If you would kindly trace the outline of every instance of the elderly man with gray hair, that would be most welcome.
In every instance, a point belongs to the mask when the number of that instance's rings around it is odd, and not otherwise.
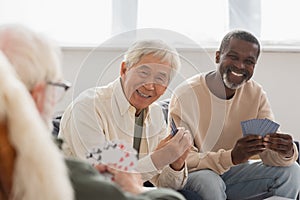
[[[62,118],[59,136],[65,140],[66,144],[64,151],[66,155],[79,158],[84,159],[89,150],[96,146],[100,146],[107,141],[118,139],[124,141],[129,144],[137,150],[139,159],[137,169],[142,175],[142,179],[146,181],[150,180],[155,186],[162,187],[169,187],[177,190],[182,189],[187,179],[187,169],[185,164],[185,160],[191,146],[192,140],[191,136],[183,127],[178,127],[178,133],[174,136],[170,136],[161,108],[155,101],[165,92],[170,82],[180,67],[180,60],[177,51],[161,40],[141,40],[133,44],[124,55],[124,60],[121,64],[120,77],[109,84],[105,86],[92,88],[85,91],[77,97],[66,110]]]

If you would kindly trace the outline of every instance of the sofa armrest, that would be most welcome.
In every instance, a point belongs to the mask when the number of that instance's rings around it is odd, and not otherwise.
[[[297,161],[299,165],[300,163],[300,158],[299,145],[299,141],[294,141],[294,142],[296,145],[299,153],[298,156]]]

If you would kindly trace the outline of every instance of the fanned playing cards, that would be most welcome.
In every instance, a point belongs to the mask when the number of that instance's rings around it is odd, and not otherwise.
[[[241,122],[242,131],[244,136],[247,135],[252,134],[259,135],[264,137],[265,135],[269,133],[276,133],[280,125],[277,123],[273,121],[266,118],[264,119],[252,119],[244,121]]]
[[[135,168],[137,164],[138,159],[137,158],[137,152],[134,148],[122,141],[117,140],[119,141],[106,141],[106,142],[103,146],[91,149],[89,153],[85,156],[89,159],[92,159],[92,163],[95,164],[102,164],[109,165],[118,170],[128,172],[134,171]],[[111,174],[106,173],[108,174],[103,174],[109,179],[111,179]]]

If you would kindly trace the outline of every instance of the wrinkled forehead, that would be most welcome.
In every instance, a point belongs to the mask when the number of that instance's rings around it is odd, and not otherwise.
[[[141,56],[138,61],[134,64],[132,65],[134,66],[138,66],[142,64],[150,64],[154,65],[156,64],[167,65],[171,66],[170,60],[169,62],[166,56],[158,55],[151,53],[150,54],[144,55]]]
[[[143,63],[136,65],[132,67],[131,66],[131,70],[138,71],[148,71],[154,73],[159,73],[163,74],[168,75],[174,70],[171,66],[172,65],[167,64],[157,63]]]

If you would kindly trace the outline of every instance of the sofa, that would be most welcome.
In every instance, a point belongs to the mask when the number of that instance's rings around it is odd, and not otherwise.
[[[59,116],[54,117],[52,122],[53,126],[53,129],[52,134],[56,137],[57,137],[59,130],[60,121],[62,116],[61,115],[57,115]],[[165,99],[165,100],[160,101],[157,103],[161,106],[166,122],[168,121],[168,113],[169,99]],[[257,200],[264,199],[271,196],[270,195],[269,193],[264,193],[251,197],[249,197],[248,200]],[[299,152],[299,141],[294,141],[297,147]],[[148,184],[147,181],[145,186],[151,186],[151,184],[147,185]],[[299,158],[300,157],[299,155],[297,161],[299,165]],[[299,194],[298,197],[297,199],[299,199]],[[173,121],[172,123],[174,123]]]

